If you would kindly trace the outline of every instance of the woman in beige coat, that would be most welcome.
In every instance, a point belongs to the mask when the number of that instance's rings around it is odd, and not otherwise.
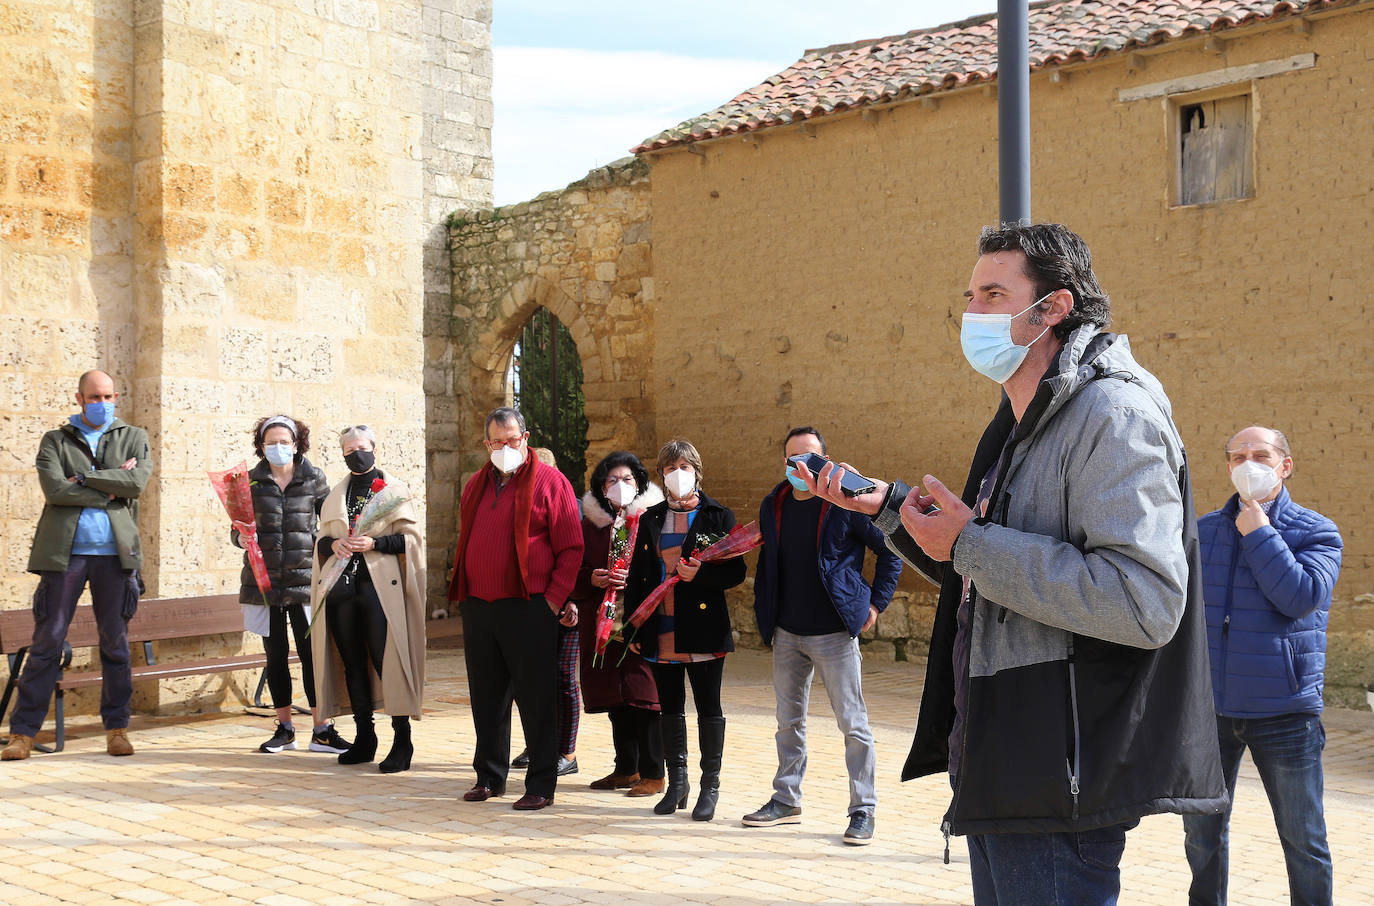
[[[425,548],[415,508],[403,483],[375,469],[375,434],[364,425],[343,431],[340,442],[351,475],[334,487],[322,506],[312,585],[312,601],[318,610],[312,642],[317,678],[317,703],[321,714],[332,716],[350,708],[358,731],[351,748],[337,758],[341,764],[367,763],[375,758],[377,739],[373,722],[374,708],[390,713],[394,736],[392,749],[378,767],[384,774],[408,770],[413,753],[409,718],[420,716],[425,664]],[[389,510],[379,524],[351,534],[349,530],[370,500],[381,494],[380,502],[402,501]],[[321,576],[335,561],[347,559],[347,567],[331,588],[321,595]]]

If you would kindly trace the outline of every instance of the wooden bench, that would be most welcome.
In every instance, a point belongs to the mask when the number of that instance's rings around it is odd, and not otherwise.
[[[128,637],[131,647],[137,642],[143,645],[145,664],[132,666],[133,679],[137,681],[265,668],[267,660],[262,652],[223,657],[158,663],[152,642],[245,631],[242,610],[236,594],[170,599],[147,599],[140,601],[136,616],[128,623]],[[61,751],[65,744],[64,690],[101,685],[102,679],[98,657],[89,668],[73,671],[68,670],[71,648],[98,647],[99,637],[92,606],[83,605],[78,607],[67,634],[62,667],[56,686],[56,743],[53,751]],[[31,609],[0,611],[0,653],[9,655],[10,675],[0,702],[0,722],[4,719],[17,684],[32,637],[34,622]],[[289,659],[293,664],[299,660],[293,652]]]

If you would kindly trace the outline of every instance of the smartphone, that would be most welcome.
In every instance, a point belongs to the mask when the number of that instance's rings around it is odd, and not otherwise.
[[[872,481],[850,470],[845,470],[841,483],[841,490],[844,495],[850,497],[856,497],[873,491],[877,488]],[[808,469],[814,476],[818,476],[820,472],[830,461],[820,454],[812,452],[794,455],[788,458],[794,465]]]

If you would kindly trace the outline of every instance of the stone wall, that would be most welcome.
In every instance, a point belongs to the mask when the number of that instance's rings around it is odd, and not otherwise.
[[[1369,230],[1374,132],[1367,128],[1374,12],[1366,7],[1294,27],[1241,29],[1221,40],[1184,40],[1141,55],[1119,55],[1031,78],[1034,217],[1068,224],[1089,240],[1101,281],[1113,298],[1114,329],[1129,334],[1138,359],[1164,382],[1192,460],[1199,508],[1217,508],[1231,493],[1221,451],[1230,433],[1256,421],[1284,429],[1294,446],[1293,497],[1337,520],[1347,545],[1331,621],[1328,691],[1341,703],[1362,702],[1374,643],[1374,546],[1365,530],[1374,376],[1368,341],[1369,299],[1361,274]],[[780,448],[789,427],[812,423],[826,433],[832,454],[881,477],[919,480],[926,472],[961,487],[976,438],[997,403],[997,389],[965,364],[957,340],[978,229],[997,218],[996,95],[974,89],[755,133],[650,154],[656,302],[653,395],[658,426],[699,443],[708,475],[707,488],[749,519],[781,475]],[[1315,52],[1315,67],[1249,82],[1256,109],[1254,198],[1197,207],[1169,203],[1174,160],[1167,98],[1122,102],[1117,90]],[[929,587],[907,575],[901,588],[913,598],[878,621],[878,633],[919,651],[929,634]],[[745,589],[737,596],[736,627],[752,630]]]
[[[450,229],[453,282],[451,313],[442,323],[435,319],[426,324],[426,386],[431,423],[442,427],[430,433],[431,570],[442,576],[452,562],[461,483],[486,461],[482,430],[485,414],[508,401],[506,373],[517,336],[536,309],[544,306],[568,328],[581,357],[589,432],[588,470],[610,450],[626,449],[652,457],[658,444],[651,389],[654,291],[647,168],[641,160],[628,159],[597,170],[562,191],[542,194],[530,202],[452,218]],[[431,599],[442,607],[442,590],[431,581]]]
[[[0,343],[5,369],[0,400],[0,489],[3,517],[1,606],[25,606],[35,582],[23,569],[41,501],[31,467],[39,436],[74,411],[70,396],[80,371],[97,366],[115,375],[121,417],[149,429],[157,468],[142,501],[142,533],[149,593],[158,596],[209,594],[237,589],[240,553],[227,542],[227,521],[204,473],[251,457],[250,425],[263,414],[285,411],[310,423],[316,432],[311,458],[337,482],[345,474],[336,442],[339,429],[361,423],[373,426],[381,439],[378,464],[410,485],[424,510],[426,488],[423,319],[426,291],[445,294],[449,280],[425,268],[425,250],[444,245],[442,219],[454,208],[490,206],[490,3],[484,0],[340,0],[333,2],[209,0],[203,3],[69,0],[42,4],[15,1],[0,11]],[[223,696],[222,681],[214,677],[148,691],[167,700]],[[197,653],[258,641],[203,639],[180,648]]]

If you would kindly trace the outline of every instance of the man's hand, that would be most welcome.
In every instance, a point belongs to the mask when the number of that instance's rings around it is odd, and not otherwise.
[[[120,469],[125,470],[133,470],[137,464],[136,458],[130,458],[120,466]]]
[[[682,581],[689,582],[693,581],[701,565],[701,561],[692,556],[684,559],[679,560],[676,567],[677,573],[681,577]]]
[[[879,612],[875,606],[870,605],[868,617],[861,628],[860,632],[868,631],[874,627],[879,616]]]
[[[604,568],[602,569],[594,569],[589,580],[593,586],[599,588],[608,588],[610,571]]]
[[[916,487],[909,493],[900,510],[903,526],[926,554],[939,562],[950,561],[953,544],[964,528],[973,517],[973,511],[931,474],[923,478],[923,484],[931,493],[922,495]]]
[[[1270,521],[1258,502],[1253,500],[1243,500],[1235,524],[1242,537],[1262,526],[1270,525]]]
[[[792,471],[803,480],[807,487],[808,491],[844,509],[863,513],[872,516],[879,512],[888,487],[887,483],[872,478],[876,490],[857,497],[849,497],[842,492],[840,482],[845,472],[863,474],[847,463],[827,463],[818,475],[814,475],[804,466],[795,466]]]
[[[569,627],[576,626],[578,619],[578,610],[576,604],[570,601],[566,602],[561,611],[557,612],[559,622],[562,626]]]
[[[628,569],[612,569],[608,571],[608,585],[617,589],[624,589],[626,585],[628,576]]]

